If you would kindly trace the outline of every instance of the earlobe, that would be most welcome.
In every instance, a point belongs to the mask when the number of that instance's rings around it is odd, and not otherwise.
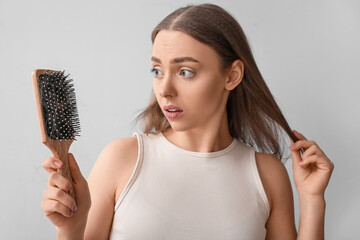
[[[244,74],[244,65],[242,61],[238,59],[233,62],[231,67],[228,73],[227,79],[225,84],[225,88],[230,91],[231,90],[232,90],[238,85],[239,85],[243,78]]]

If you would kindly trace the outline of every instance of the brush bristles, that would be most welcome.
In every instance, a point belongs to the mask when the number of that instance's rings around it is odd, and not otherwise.
[[[44,119],[46,131],[49,138],[55,140],[76,140],[76,136],[80,136],[80,125],[78,113],[76,105],[76,100],[75,93],[72,82],[72,79],[67,79],[68,75],[64,76],[64,71],[61,72],[57,71],[48,71],[39,75],[39,82],[40,96]]]

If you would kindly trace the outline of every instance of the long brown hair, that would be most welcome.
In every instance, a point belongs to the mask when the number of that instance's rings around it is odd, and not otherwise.
[[[169,30],[180,31],[189,35],[199,41],[210,46],[220,55],[221,69],[227,69],[235,60],[240,59],[244,64],[244,76],[241,83],[234,89],[230,92],[226,106],[227,112],[229,130],[232,137],[236,138],[250,146],[257,147],[260,151],[270,153],[282,160],[283,153],[280,143],[282,139],[280,130],[283,129],[294,142],[298,140],[293,133],[265,82],[256,64],[246,37],[240,25],[229,13],[219,6],[211,4],[202,4],[198,5],[190,5],[177,9],[160,22],[155,28],[152,33],[151,39],[153,44],[159,31],[164,30]],[[153,91],[150,102],[146,109],[137,116],[136,121],[143,120],[145,134],[162,132],[171,126],[160,108]]]

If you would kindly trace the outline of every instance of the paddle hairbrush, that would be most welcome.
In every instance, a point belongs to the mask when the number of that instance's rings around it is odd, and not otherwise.
[[[73,184],[68,163],[68,153],[70,146],[75,139],[76,136],[79,136],[80,130],[79,118],[77,110],[75,94],[72,82],[72,79],[67,79],[69,75],[65,76],[63,71],[58,71],[39,69],[37,69],[32,72],[32,78],[35,95],[36,108],[40,127],[41,140],[51,151],[55,157],[63,162],[63,167],[57,171],[70,180],[71,184]],[[75,199],[74,191],[73,190],[71,196]]]

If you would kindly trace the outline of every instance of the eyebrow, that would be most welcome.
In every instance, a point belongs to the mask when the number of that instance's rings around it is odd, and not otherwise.
[[[191,57],[177,57],[179,58],[175,58],[170,61],[170,63],[177,63],[188,62],[192,62],[199,63],[199,61]],[[158,58],[153,56],[152,55],[151,60],[156,62],[161,63],[161,60]]]

